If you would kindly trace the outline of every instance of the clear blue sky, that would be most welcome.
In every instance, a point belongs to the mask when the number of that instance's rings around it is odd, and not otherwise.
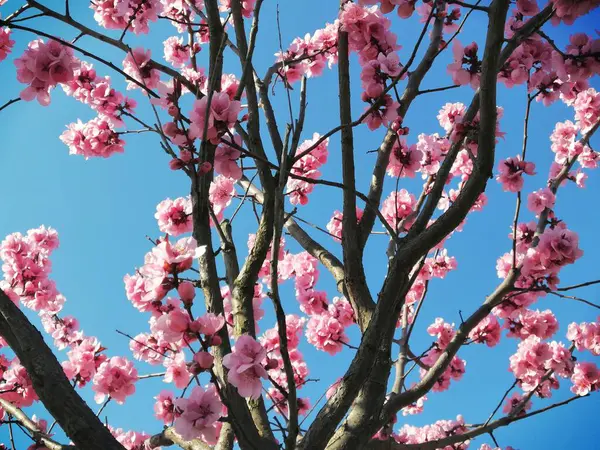
[[[187,178],[181,173],[168,170],[168,159],[153,136],[142,135],[126,136],[126,152],[106,160],[88,160],[68,155],[68,149],[58,138],[69,122],[94,118],[93,111],[55,89],[50,107],[21,102],[0,113],[2,140],[0,147],[0,188],[3,212],[0,216],[0,236],[45,224],[58,230],[62,243],[53,256],[53,278],[68,300],[63,313],[77,315],[84,333],[98,337],[111,355],[131,356],[127,340],[115,332],[116,328],[134,335],[148,329],[147,316],[137,312],[126,299],[122,278],[142,264],[150,245],[145,236],[159,236],[154,216],[156,204],[165,198],[188,195]],[[425,329],[437,316],[458,324],[460,309],[465,315],[472,311],[497,284],[495,260],[510,248],[508,235],[514,209],[514,194],[503,193],[496,182],[488,183],[489,202],[484,211],[471,215],[464,230],[448,242],[449,253],[458,259],[458,269],[442,281],[433,281],[411,346],[419,353],[432,342]],[[430,394],[422,415],[399,419],[399,423],[421,425],[463,414],[467,423],[484,422],[514,378],[508,371],[508,357],[515,352],[518,341],[506,338],[493,350],[471,345],[459,353],[468,362],[464,379],[442,394]],[[574,448],[599,449],[600,431],[597,425],[600,397],[596,395],[560,409],[495,432],[500,444],[526,450]],[[597,250],[599,174],[591,172],[585,191],[570,185],[558,194],[556,213],[578,232],[585,257],[560,274],[564,285],[598,278]],[[547,139],[557,121],[572,120],[572,110],[558,103],[547,109],[536,103],[533,107],[528,158],[534,160],[539,175],[526,180],[526,191],[543,187],[553,155]],[[123,406],[110,404],[105,411],[112,426],[152,433],[161,430],[161,424],[153,418],[153,396],[167,386],[158,379],[138,382],[136,395]],[[304,0],[300,2],[281,2],[281,24],[284,47],[295,37],[319,29],[336,18],[337,8],[335,1]],[[304,137],[326,132],[338,123],[336,69],[308,82],[308,109]],[[473,91],[467,87],[417,98],[404,123],[411,128],[410,144],[419,133],[443,133],[435,116],[445,102],[469,102]],[[525,97],[524,87],[509,89],[499,87],[499,103],[505,109],[500,128],[508,133],[497,147],[498,159],[520,153]],[[300,345],[311,370],[310,377],[321,379],[300,391],[314,402],[342,372],[354,353],[349,348],[332,358],[305,343]],[[276,36],[276,1],[266,0],[263,9],[255,66],[262,73],[273,61],[279,46]],[[330,187],[316,187],[308,206],[299,208],[299,216],[325,227],[334,209],[341,209],[341,193]],[[555,339],[563,339],[569,322],[595,319],[597,312],[582,304],[547,297],[533,307],[554,310],[562,326]],[[370,133],[365,126],[357,128],[355,137],[359,188],[366,192],[374,155],[366,152],[379,146],[383,132]],[[364,261],[372,290],[379,290],[386,265],[384,236],[373,236]],[[127,43],[152,48],[154,58],[162,58],[162,41],[175,32],[171,26],[163,21],[151,25],[151,36],[127,37]],[[405,62],[421,29],[417,18],[401,22],[395,21],[394,29],[403,48],[399,54]],[[16,81],[12,57],[0,64],[1,103],[18,95],[23,86]],[[446,74],[447,56],[439,59],[423,82],[423,89],[452,84]],[[467,44],[474,40],[482,41],[486,27],[485,16],[475,11],[460,41]],[[338,137],[331,140],[329,161],[322,169],[324,179],[341,180]],[[256,230],[250,210],[233,223],[241,252],[245,251],[247,234]],[[124,55],[84,38],[79,44],[120,64]],[[86,24],[96,25],[86,2],[72,2],[72,14]],[[354,118],[362,112],[357,59],[353,59]],[[599,11],[575,23],[574,30],[592,34],[600,19]],[[71,39],[77,33],[39,18],[35,23],[46,31]],[[283,287],[285,312],[299,312],[290,282]],[[282,124],[287,118],[285,93],[278,85],[274,101]],[[562,47],[569,37],[566,28],[547,26],[547,31]],[[33,35],[15,32],[17,42],[12,56],[20,55]],[[318,287],[335,295],[335,288],[328,273],[323,269]],[[316,231],[313,235],[340,256],[340,247],[329,237]],[[271,305],[266,299],[262,331],[274,325]],[[136,91],[140,116],[153,120],[144,98]],[[109,69],[95,64],[99,73],[112,75],[115,86],[124,91],[124,83]],[[600,288],[593,287],[579,293],[590,301],[599,301]],[[23,2],[11,0],[1,9],[4,17]],[[421,179],[400,183],[418,195]],[[230,56],[224,70],[239,73],[237,60]],[[550,401],[568,398],[568,381]],[[154,373],[158,368],[138,363],[140,373]],[[355,326],[349,331],[354,345],[360,342]],[[0,442],[8,442],[6,427],[0,428]],[[96,407],[88,388],[82,394]],[[290,251],[301,250],[288,237]],[[200,63],[206,64],[207,50],[201,52]],[[532,220],[530,212],[524,211],[522,220]],[[18,437],[19,449],[25,448],[25,441]],[[394,188],[390,179],[385,194]],[[490,441],[478,438],[477,444]]]

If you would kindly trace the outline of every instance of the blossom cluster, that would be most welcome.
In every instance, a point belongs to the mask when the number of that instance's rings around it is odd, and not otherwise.
[[[5,263],[1,266],[5,277],[0,283],[0,287],[13,301],[18,302],[35,311],[40,315],[44,328],[54,339],[57,349],[69,349],[67,353],[68,360],[62,363],[66,376],[81,387],[91,382],[96,401],[101,403],[107,396],[120,403],[135,392],[135,384],[138,378],[137,371],[131,362],[121,357],[108,357],[103,353],[105,349],[95,337],[88,337],[80,330],[77,320],[70,316],[62,318],[59,316],[66,299],[59,293],[54,282],[49,277],[51,269],[50,255],[59,245],[57,232],[51,228],[42,227],[28,231],[27,236],[16,232],[8,236],[0,245],[0,257]],[[3,397],[19,406],[29,406],[37,399],[28,375],[15,357],[3,376]],[[11,387],[8,391],[4,387]]]
[[[294,205],[306,205],[308,202],[308,195],[314,190],[314,184],[304,179],[294,178],[294,176],[298,176],[314,180],[319,178],[321,173],[318,169],[327,162],[328,152],[328,138],[317,144],[321,137],[318,133],[315,133],[312,139],[307,140],[298,146],[297,152],[299,155],[311,149],[310,151],[296,161],[293,165],[290,171],[290,177],[287,182],[286,188],[290,203]]]
[[[36,98],[40,105],[47,106],[50,102],[50,91],[59,84],[65,84],[73,79],[79,62],[75,57],[72,49],[54,40],[43,41],[39,39],[30,42],[23,55],[13,61],[17,69],[17,81],[28,85],[20,94],[21,100],[30,101]],[[10,40],[3,43],[8,49],[11,45]]]
[[[120,30],[129,29],[136,34],[145,34],[149,32],[149,22],[154,22],[158,20],[158,16],[162,11],[162,5],[160,0],[98,0],[90,3],[90,7],[94,12],[94,18],[99,25],[107,29],[116,29]]]

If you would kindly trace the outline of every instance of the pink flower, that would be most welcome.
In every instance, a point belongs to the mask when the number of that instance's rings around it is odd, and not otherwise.
[[[94,398],[97,403],[102,403],[107,395],[121,405],[127,397],[135,392],[135,383],[138,378],[138,373],[132,363],[124,358],[120,357],[112,357],[101,364],[98,369],[92,380],[93,384],[92,388],[96,393]]]
[[[17,81],[30,85],[20,93],[21,100],[30,101],[36,98],[42,106],[47,106],[50,102],[50,90],[60,83],[67,83],[73,79],[74,71],[78,64],[77,60],[73,55],[73,50],[53,40],[45,42],[39,39],[29,43],[28,47],[20,58],[15,59],[14,63],[17,69]]]
[[[208,101],[208,95],[195,101],[192,112],[190,114],[191,124],[189,129],[191,137],[209,140],[214,144],[218,144],[220,142],[219,138],[228,130],[232,129],[236,121],[241,110],[241,103],[235,100],[231,100],[227,93],[223,92],[215,92],[212,97],[210,105],[210,109],[207,113]],[[207,123],[206,137],[204,130]]]
[[[406,177],[413,178],[416,172],[420,170],[423,156],[422,152],[418,150],[416,145],[408,146],[404,139],[397,139],[393,145],[387,169],[387,174],[392,177]]]
[[[129,52],[123,62],[124,72],[132,78],[139,82],[143,86],[149,89],[153,89],[158,87],[160,79],[160,72],[153,68],[153,64],[151,58],[151,50],[145,50],[139,46]],[[127,90],[140,88],[140,85],[132,81],[128,80]]]
[[[413,219],[409,218],[412,214],[416,203],[416,199],[414,195],[410,193],[405,189],[402,189],[397,192],[391,192],[389,196],[382,202],[381,212],[388,223],[393,229],[400,231],[408,230],[412,224]],[[401,223],[403,228],[399,230]]]
[[[593,391],[600,389],[600,371],[594,363],[587,362],[576,363],[571,380],[573,384],[571,391],[577,395],[583,396],[588,394]]]
[[[107,158],[116,153],[124,153],[124,142],[114,130],[112,124],[103,119],[98,117],[86,123],[79,122],[70,124],[60,138],[69,148],[69,153],[73,155],[82,155],[86,160],[90,158],[97,157]]]
[[[223,406],[216,392],[215,386],[211,384],[206,390],[199,386],[195,387],[188,398],[179,398],[175,400],[176,409],[182,413],[175,418],[174,428],[176,432],[181,435],[184,440],[189,441],[196,439],[200,439],[207,444],[213,445],[217,443],[219,426],[218,419],[221,418]]]
[[[230,178],[237,181],[242,177],[242,171],[236,162],[240,159],[241,152],[235,148],[224,143],[221,143],[215,151],[215,159],[214,163],[215,171],[226,177]],[[240,135],[234,135],[233,142],[239,146],[243,145]]]
[[[198,367],[201,371],[210,369],[213,365],[214,361],[214,357],[209,353],[204,351],[200,351],[195,353],[193,357],[194,362],[198,365]]]
[[[573,105],[575,110],[575,117],[577,124],[580,128],[582,133],[585,133],[592,129],[600,120],[600,93],[594,89],[590,88],[578,94]]]
[[[469,338],[473,341],[479,343],[485,343],[489,347],[493,347],[499,342],[501,335],[501,328],[499,323],[495,316],[491,315],[487,315],[469,334]]]
[[[167,313],[162,315],[152,322],[151,327],[151,331],[153,335],[158,336],[167,343],[178,343],[182,339],[189,328],[190,324],[190,318],[187,312],[184,311],[180,308],[175,308]]]
[[[459,41],[454,39],[453,50],[454,62],[448,65],[447,71],[452,77],[454,83],[458,85],[465,85],[470,84],[473,89],[477,89],[479,86],[479,80],[481,68],[481,62],[478,58],[477,54],[478,50],[478,45],[474,42],[464,48]]]
[[[342,224],[343,216],[342,212],[336,210],[333,216],[329,222],[326,227],[330,234],[331,234],[335,237],[337,241],[341,241],[342,233]],[[361,220],[363,213],[362,209],[357,207],[356,210],[357,223]]]
[[[464,104],[460,103],[446,103],[439,113],[437,117],[441,127],[448,133],[449,133],[456,124],[461,122],[465,112],[466,108]]]
[[[159,393],[159,395],[153,398],[156,400],[154,407],[155,417],[159,420],[168,425],[175,419],[176,412],[175,411],[175,405],[174,403],[175,399],[174,394],[170,391],[164,390]]]
[[[536,0],[517,0],[516,2],[517,10],[525,16],[533,16],[539,12],[539,7]]]
[[[430,425],[426,425],[421,428],[409,425],[404,425],[393,438],[400,444],[421,444],[430,441],[435,441],[450,436],[464,434],[467,430],[463,417],[459,415],[455,420],[440,420]],[[452,446],[458,450],[465,450],[469,442],[468,440],[463,443]]]
[[[109,424],[109,429],[119,443],[127,450],[144,450],[147,442],[150,436],[144,433],[140,433],[133,431],[124,432],[124,430],[120,429],[111,429]]]
[[[155,217],[158,222],[159,229],[164,233],[175,236],[192,231],[192,207],[190,197],[181,197],[174,200],[168,198],[162,201],[157,205]]]
[[[0,28],[0,61],[3,61],[11,51],[15,41],[10,39],[11,29],[4,27],[6,28]]]
[[[524,182],[522,175],[524,174],[531,175],[535,175],[535,165],[534,163],[522,161],[520,155],[513,158],[508,158],[500,163],[498,168],[499,174],[496,178],[502,185],[503,191],[518,192],[522,190]]]
[[[438,278],[443,279],[451,271],[457,268],[456,258],[447,255],[447,249],[443,249],[435,256],[431,258],[426,258],[425,262],[421,270],[422,280],[429,280],[433,278]]]
[[[242,0],[240,1],[242,16],[248,18],[252,17],[254,6],[256,0]],[[220,11],[227,11],[231,9],[231,0],[219,0],[220,5],[219,8]]]
[[[69,360],[62,364],[67,378],[77,381],[79,387],[85,386],[94,376],[98,368],[108,358],[101,353],[104,349],[95,337],[87,337],[71,349],[68,353]]]
[[[576,18],[586,14],[591,10],[598,5],[597,0],[551,0],[555,8],[555,15],[552,19],[552,23],[556,25],[561,21],[568,25],[572,25]]]
[[[223,175],[219,175],[211,182],[209,190],[209,200],[211,203],[215,214],[218,220],[222,220],[224,211],[231,203],[231,201],[235,193],[235,180],[227,177]]]
[[[334,317],[329,310],[328,310],[319,315],[315,315],[311,316],[307,324],[306,335],[308,342],[314,346],[319,350],[325,351],[331,355],[334,355],[343,349],[343,344],[350,341],[345,333],[345,328],[338,318]]]
[[[223,327],[225,323],[225,318],[221,315],[216,315],[212,313],[207,313],[195,320],[192,326],[194,330],[208,337],[216,335]]]
[[[163,355],[167,355],[172,350],[170,344],[160,341],[157,337],[147,333],[140,333],[133,338],[135,339],[130,341],[129,346],[135,359],[147,362],[148,364],[157,365],[163,361]]]
[[[179,68],[184,66],[189,59],[190,55],[189,46],[183,44],[183,38],[175,36],[172,36],[163,42],[164,48],[164,56],[165,60],[175,67]]]
[[[189,269],[192,265],[194,259],[200,257],[206,250],[205,246],[198,247],[195,239],[191,237],[179,239],[174,245],[167,238],[154,247],[150,255],[153,260],[149,259],[156,266],[161,268],[168,273],[179,273]]]
[[[267,378],[267,373],[261,362],[266,358],[266,351],[258,342],[248,335],[242,335],[238,339],[232,352],[223,358],[223,365],[229,370],[227,379],[230,383],[237,388],[240,396],[256,399],[260,397],[262,387],[261,378]]]
[[[567,338],[573,342],[578,350],[587,350],[596,356],[600,356],[600,316],[597,321],[589,323],[585,322],[579,324],[575,323],[571,323],[568,328]]]
[[[560,164],[564,164],[566,160],[577,156],[582,149],[582,148],[576,146],[576,139],[579,129],[579,127],[570,121],[566,121],[562,123],[557,123],[550,139],[552,143],[551,149],[555,154],[555,161]]]
[[[192,303],[196,295],[195,291],[195,287],[193,283],[188,281],[185,281],[180,283],[177,289],[179,295],[183,303],[188,305]]]
[[[318,169],[327,161],[328,155],[328,139],[324,140],[315,146],[316,142],[320,139],[320,135],[315,133],[312,139],[304,141],[298,148],[297,154],[301,154],[314,146],[315,148],[295,162],[291,170],[291,175],[287,182],[286,188],[288,197],[291,204],[296,205],[306,205],[308,202],[308,195],[314,190],[314,184],[298,178],[294,178],[294,175],[312,179],[316,179],[320,177],[321,173]]]
[[[525,339],[531,335],[534,335],[542,339],[547,339],[553,336],[558,329],[558,322],[553,313],[549,310],[542,311],[536,310],[522,309],[517,311],[511,316],[507,318],[506,324],[510,331],[508,337],[518,337],[521,339]]]
[[[523,395],[517,392],[515,392],[507,399],[503,408],[503,412],[507,415],[514,411],[516,407],[520,405],[520,411],[518,414],[518,416],[524,415],[526,411],[530,410],[532,406],[532,402],[528,400],[525,405],[521,405],[524,397]]]
[[[551,209],[554,207],[555,200],[555,196],[553,192],[548,188],[543,188],[529,194],[527,199],[527,203],[528,209],[538,215],[546,208]]]
[[[178,389],[183,389],[189,384],[191,376],[187,366],[183,352],[178,352],[173,356],[164,360],[163,365],[167,368],[163,381],[166,383],[174,383]]]
[[[2,389],[3,391],[2,398],[12,403],[16,406],[21,408],[30,406],[39,399],[33,387],[32,382],[25,368],[20,363],[18,358],[14,358],[11,363],[10,367],[4,372],[3,377]]]
[[[437,346],[441,349],[445,349],[448,345],[456,333],[454,329],[454,324],[450,324],[446,322],[441,318],[436,318],[434,323],[427,328],[427,332],[432,336],[437,337]]]
[[[285,65],[279,72],[280,76],[290,85],[300,80],[302,76],[313,77],[321,75],[326,65],[332,66],[337,60],[337,32],[339,25],[337,20],[332,24],[328,24],[322,29],[317,30],[312,36],[308,34],[303,38],[295,38],[286,51],[276,53],[277,62],[286,61],[290,62],[298,59],[302,56],[302,61]]]
[[[383,102],[378,103],[379,106],[372,110],[371,109],[371,104],[364,109],[372,111],[365,117],[364,122],[372,132],[382,126],[388,126],[399,118],[398,109],[400,105],[395,101],[394,101],[390,95],[385,94],[383,98]],[[370,97],[365,93],[363,93],[363,101],[370,102]]]
[[[100,26],[109,29],[119,29],[123,30],[127,27],[136,34],[145,33],[149,32],[148,22],[158,20],[158,15],[162,10],[162,6],[160,0],[96,0],[90,4],[90,8],[94,10],[94,18]]]

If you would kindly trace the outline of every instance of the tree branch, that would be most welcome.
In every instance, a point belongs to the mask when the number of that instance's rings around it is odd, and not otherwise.
[[[29,374],[34,388],[38,396],[46,408],[57,421],[68,436],[78,448],[88,450],[125,450],[116,440],[70,384],[61,366],[39,332],[4,292],[0,289],[0,334],[7,342]]]

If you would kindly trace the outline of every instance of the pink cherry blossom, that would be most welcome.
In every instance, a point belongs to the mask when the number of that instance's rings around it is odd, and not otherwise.
[[[589,11],[598,6],[598,0],[551,0],[555,8],[555,15],[552,19],[552,23],[556,24],[562,21],[563,22],[568,25],[573,24],[574,20],[578,17],[588,13]]]
[[[593,391],[600,389],[600,371],[594,363],[587,362],[576,363],[571,380],[573,384],[571,391],[577,395],[583,396],[588,394]]]
[[[212,205],[215,214],[219,220],[222,220],[224,211],[231,203],[231,201],[235,193],[235,180],[222,175],[218,175],[211,183],[209,190],[209,199]]]
[[[179,389],[183,389],[189,384],[191,376],[183,352],[177,352],[174,356],[164,359],[163,364],[167,368],[163,381],[166,383],[172,383]]]
[[[174,395],[171,391],[163,390],[154,398],[156,401],[154,407],[155,416],[159,420],[168,425],[168,424],[172,423],[175,418],[176,412],[174,403],[175,399]]]
[[[392,177],[404,177],[413,178],[416,172],[420,170],[423,157],[422,151],[418,150],[416,145],[407,146],[405,139],[397,139],[393,145],[387,169],[387,174]]]
[[[215,159],[214,163],[215,171],[224,176],[238,181],[242,176],[242,171],[237,162],[240,158],[241,152],[232,146],[223,143],[219,145],[215,151]],[[242,142],[240,135],[234,135],[233,141],[237,146],[241,146]]]
[[[328,146],[329,140],[325,139],[317,145],[316,144],[321,137],[319,134],[315,133],[312,139],[306,140],[298,146],[297,155],[303,154],[303,153],[314,146],[315,148],[295,162],[290,171],[292,176],[289,178],[286,186],[287,192],[290,202],[294,205],[306,205],[308,202],[308,195],[314,190],[314,184],[304,180],[292,177],[295,175],[311,179],[315,179],[319,178],[321,174],[318,169],[327,162],[328,154]]]
[[[3,61],[11,51],[14,45],[15,41],[10,39],[11,31],[10,29],[5,27],[6,28],[0,28],[0,61]]]
[[[461,122],[465,112],[466,108],[464,104],[460,103],[446,103],[439,113],[437,117],[441,127],[448,133],[449,133],[456,124]]]
[[[578,94],[573,105],[575,110],[575,117],[577,124],[580,128],[582,133],[586,133],[594,127],[600,120],[600,93],[594,89],[590,88]]]
[[[70,124],[60,138],[69,148],[69,153],[73,155],[82,155],[86,159],[97,157],[107,158],[116,153],[124,153],[124,142],[114,130],[112,125],[107,121],[98,117],[86,123],[79,122]]]
[[[307,323],[306,336],[309,343],[313,345],[319,350],[325,351],[331,355],[334,355],[343,349],[343,344],[350,341],[345,333],[345,328],[338,318],[334,317],[329,309],[320,315],[312,315]]]
[[[399,231],[407,230],[412,224],[411,216],[416,204],[416,199],[414,195],[410,193],[405,189],[402,189],[397,192],[392,192],[382,203],[381,212],[388,223],[393,229],[398,230],[401,224],[403,229]]]
[[[160,0],[96,0],[90,4],[90,8],[94,10],[94,17],[98,24],[107,29],[118,29],[122,30],[128,28],[136,34],[145,33],[149,33],[148,23],[158,20],[158,15],[162,10],[162,6]]]
[[[452,49],[454,57],[454,62],[448,65],[447,71],[452,77],[455,84],[462,85],[470,84],[473,89],[477,89],[479,86],[479,79],[481,68],[481,62],[477,55],[478,49],[478,45],[474,42],[465,47],[463,47],[459,41],[455,39],[453,45]]]
[[[158,87],[160,79],[160,72],[154,68],[151,58],[151,50],[145,50],[139,46],[129,52],[123,62],[124,72],[139,83],[138,84],[130,80],[128,80],[127,90],[140,88],[140,84],[149,90]]]
[[[190,53],[189,46],[183,44],[183,38],[176,36],[172,36],[163,42],[164,50],[164,56],[165,60],[175,67],[179,68],[184,66],[190,58]]]
[[[256,0],[242,0],[240,2],[241,12],[244,17],[248,18],[252,17],[254,6]],[[219,5],[220,3],[219,10],[222,11],[229,11],[231,8],[231,0],[219,0]]]
[[[267,378],[267,373],[262,363],[266,355],[266,350],[254,339],[248,335],[242,335],[238,339],[232,352],[223,358],[223,365],[229,370],[228,375],[228,380],[232,385],[236,387],[241,396],[255,399],[260,396],[262,387],[261,378]]]
[[[169,343],[178,343],[189,329],[190,323],[190,319],[188,313],[179,308],[175,308],[170,311],[160,316],[153,321],[151,325],[151,330],[152,334]]]
[[[101,353],[104,349],[95,337],[87,337],[72,348],[68,353],[69,360],[63,363],[63,368],[68,378],[77,382],[78,386],[82,387],[92,380],[99,367],[108,358]]]
[[[236,121],[241,110],[241,103],[236,100],[231,100],[227,93],[223,92],[217,92],[212,95],[210,106],[210,110],[207,112],[209,98],[206,96],[199,100],[195,101],[192,112],[190,114],[191,124],[189,129],[191,137],[207,140],[214,144],[218,144],[220,142],[219,138],[228,130],[232,129]]]
[[[473,342],[484,343],[489,347],[493,347],[499,342],[501,335],[501,328],[499,323],[495,316],[491,315],[487,315],[469,334],[469,337]]]
[[[498,169],[500,174],[496,178],[502,185],[503,191],[516,192],[522,190],[524,181],[522,175],[524,174],[531,175],[535,175],[535,165],[534,163],[522,161],[520,155],[513,158],[508,158],[500,162]]]
[[[515,412],[515,408],[519,407],[520,411],[517,415],[518,416],[525,414],[532,407],[532,403],[529,399],[523,406],[522,402],[524,396],[518,392],[514,392],[510,397],[508,397],[503,407],[503,412],[508,415]]]
[[[342,212],[336,210],[333,215],[333,216],[326,226],[329,233],[333,235],[337,239],[335,240],[341,241],[342,235],[342,224],[343,216]],[[356,209],[357,223],[361,220],[363,213],[362,209],[357,207]]]
[[[125,399],[135,392],[135,383],[138,377],[138,372],[131,362],[122,357],[117,356],[106,360],[98,367],[97,371],[92,380],[93,384],[92,388],[95,393],[94,399],[98,403],[102,403],[107,395],[120,404],[124,403]]]
[[[188,398],[179,398],[174,401],[177,410],[182,412],[175,419],[174,427],[176,432],[180,435],[187,441],[199,439],[208,444],[212,445],[216,444],[218,435],[219,425],[217,421],[222,415],[222,410],[223,406],[218,396],[214,384],[205,389],[199,386],[194,387]]]
[[[597,321],[588,323],[584,322],[579,324],[575,323],[571,323],[568,328],[567,337],[570,340],[574,343],[578,351],[589,350],[594,356],[600,356],[600,316]]]
[[[17,71],[17,77],[18,81],[29,85],[20,94],[21,100],[30,101],[36,98],[42,106],[47,106],[50,102],[50,90],[60,83],[67,83],[73,79],[74,71],[78,64],[77,60],[73,55],[73,50],[54,40],[44,41],[39,39],[30,42],[22,56],[14,60]]]
[[[157,220],[160,231],[170,235],[175,236],[192,231],[192,205],[189,197],[181,197],[174,200],[168,198],[162,201],[157,205],[155,217]]]
[[[537,215],[541,213],[544,209],[553,209],[555,201],[555,196],[553,192],[548,188],[543,188],[528,195],[527,202],[528,209],[533,212]]]

